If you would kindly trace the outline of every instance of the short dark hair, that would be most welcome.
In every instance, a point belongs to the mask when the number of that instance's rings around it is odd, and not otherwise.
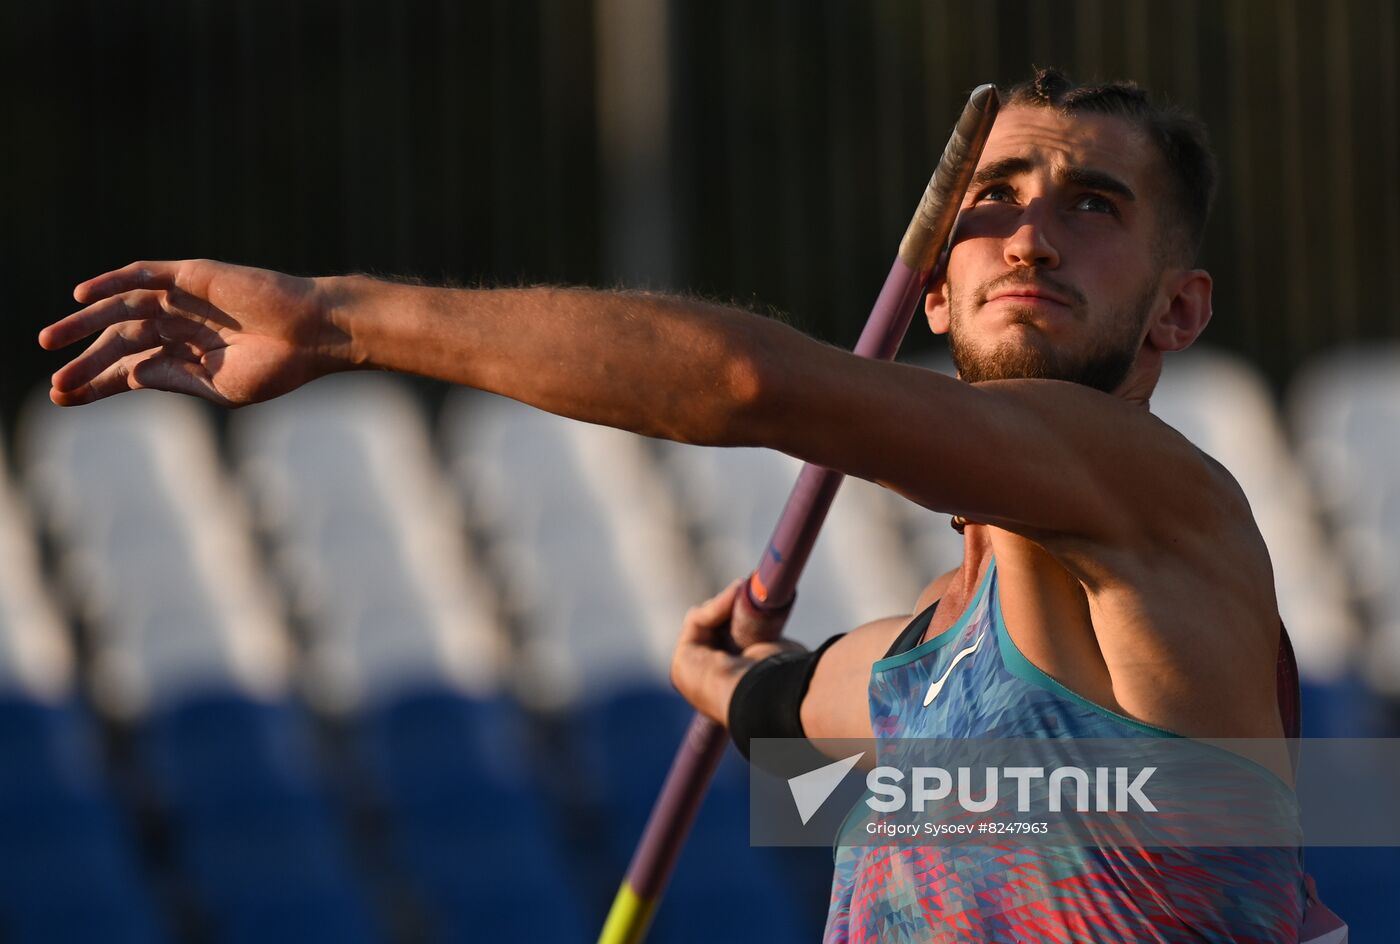
[[[1174,251],[1189,265],[1198,253],[1217,188],[1218,166],[1203,122],[1176,106],[1153,103],[1146,91],[1130,80],[1080,86],[1057,68],[1039,68],[1031,79],[998,91],[1005,105],[1052,108],[1066,116],[1084,112],[1120,116],[1144,130],[1164,160],[1172,179],[1171,196],[1178,212],[1164,248]]]

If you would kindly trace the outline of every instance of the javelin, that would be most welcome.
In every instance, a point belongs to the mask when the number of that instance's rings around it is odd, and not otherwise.
[[[945,251],[961,204],[1000,104],[994,86],[987,84],[973,90],[903,238],[895,260],[853,352],[872,359],[892,360],[904,336],[917,306],[946,258]],[[599,938],[599,944],[637,944],[642,941],[712,776],[727,745],[723,726],[697,713],[686,732]],[[802,469],[759,564],[746,582],[740,606],[748,604],[763,617],[765,632],[778,636],[796,594],[797,582],[844,475],[837,471],[806,463]]]

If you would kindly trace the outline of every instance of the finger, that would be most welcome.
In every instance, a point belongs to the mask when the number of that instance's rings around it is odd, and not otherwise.
[[[733,607],[735,597],[747,578],[736,578],[717,594],[697,607],[695,611],[698,616],[707,622],[713,622],[727,618]]]
[[[207,371],[201,364],[183,359],[159,348],[121,357],[91,381],[74,390],[50,390],[50,399],[59,406],[72,406],[90,403],[131,390],[142,389],[166,390],[196,396],[224,406],[229,403],[215,388]]]
[[[53,350],[66,346],[113,325],[144,320],[154,320],[164,340],[191,341],[210,350],[223,345],[220,329],[234,326],[232,320],[205,301],[177,289],[167,291],[135,290],[96,302],[43,329],[37,339],[44,349]]]
[[[51,384],[57,391],[74,391],[91,381],[123,357],[162,346],[163,339],[153,318],[139,321],[129,321],[111,325],[79,356],[70,361],[51,376]]]
[[[141,261],[131,263],[121,268],[107,272],[81,283],[75,287],[73,295],[76,301],[87,304],[124,292],[136,289],[167,289],[175,287],[181,267],[187,263],[178,261]]]
[[[39,344],[47,350],[56,350],[115,324],[123,322],[155,318],[165,313],[158,291],[134,291],[99,301],[71,314],[44,328],[39,335]]]
[[[137,389],[132,383],[131,375],[138,361],[159,356],[161,352],[159,348],[128,355],[110,365],[89,382],[74,390],[60,390],[54,387],[50,391],[50,400],[59,406],[70,406],[86,404],[132,389]]]
[[[736,594],[744,582],[744,578],[739,578],[729,584],[725,589],[715,596],[691,609],[684,618],[680,642],[713,646],[715,638],[715,630],[725,624],[733,607],[733,602]]]

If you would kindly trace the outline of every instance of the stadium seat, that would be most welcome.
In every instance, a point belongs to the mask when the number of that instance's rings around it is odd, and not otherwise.
[[[445,797],[460,797],[487,806],[524,788],[521,758],[528,751],[528,733],[518,708],[503,698],[487,700],[470,698],[451,690],[422,688],[370,707],[361,716],[359,742],[379,790],[396,804],[407,806],[435,802]]]
[[[96,726],[76,692],[76,663],[65,627],[43,581],[29,515],[13,494],[5,475],[6,459],[0,450],[0,842],[0,940],[49,944],[94,940],[95,935],[120,944],[151,944],[165,940],[135,847],[133,836],[111,790]]]
[[[214,684],[265,692],[286,686],[287,657],[271,596],[257,568],[251,544],[250,523],[222,473],[208,417],[195,403],[177,398],[136,394],[69,412],[42,400],[31,401],[25,412],[21,452],[29,489],[65,563],[66,591],[75,598],[92,637],[94,692],[99,708],[114,718],[130,720],[188,691]]]
[[[751,935],[785,942],[810,940],[816,932],[808,919],[821,908],[821,890],[800,909],[789,876],[776,867],[769,850],[750,847],[748,838],[749,808],[746,765],[732,748],[726,755],[709,790],[683,852],[653,932],[655,941],[679,942],[748,939]],[[620,877],[639,838],[693,712],[673,689],[638,687],[615,692],[596,703],[575,706],[570,715],[589,795],[599,804],[605,829],[605,853]],[[814,850],[828,865],[817,881],[829,883],[829,850]],[[744,926],[751,929],[736,938],[731,935]]]
[[[100,747],[91,729],[90,722],[72,702],[47,703],[14,694],[7,694],[0,701],[0,756],[6,760],[0,767],[0,800],[6,801],[39,795],[84,797],[101,791]]]
[[[733,748],[728,749],[677,864],[670,888],[655,920],[656,940],[684,944],[723,940],[762,940],[798,944],[819,938],[830,877],[830,849],[798,850],[825,864],[814,894],[789,881],[772,849],[749,846],[748,767]]]
[[[241,903],[221,919],[211,935],[215,944],[379,944],[387,939],[369,912],[365,898],[344,889],[335,889],[317,893]]]
[[[639,437],[609,429],[573,423],[494,396],[463,393],[452,396],[443,412],[443,435],[462,498],[495,544],[510,603],[520,612],[524,693],[538,707],[556,707],[591,697],[591,693],[665,677],[680,617],[701,595],[701,586],[659,477]]]
[[[309,632],[308,687],[319,708],[346,716],[403,688],[439,683],[473,693],[488,693],[499,683],[501,638],[490,594],[467,547],[459,506],[436,466],[422,412],[403,386],[385,377],[336,377],[239,414],[231,432],[239,462],[297,608]]]
[[[1400,699],[1400,584],[1394,577],[1400,570],[1400,346],[1394,344],[1336,351],[1306,366],[1290,388],[1289,409],[1298,448],[1324,502],[1359,603],[1373,629],[1363,662],[1366,680],[1387,697]]]
[[[509,929],[508,937],[535,940],[583,940],[587,935],[575,881],[569,876],[558,832],[560,825],[529,764],[531,739],[519,708],[506,699],[470,699],[454,691],[422,689],[367,707],[360,720],[358,741],[378,792],[384,799],[394,869],[410,880],[422,895],[436,941],[490,939],[491,929]],[[542,896],[550,901],[548,910],[536,906]]]
[[[202,903],[224,919],[246,906],[270,902],[313,900],[330,891],[354,893],[348,850],[322,805],[303,799],[287,798],[280,802],[250,798],[241,800],[228,799],[201,819],[182,822],[177,839],[182,877],[191,883]]]
[[[579,703],[570,712],[570,729],[592,795],[603,805],[612,828],[616,859],[625,859],[642,828],[694,711],[674,690],[653,683],[615,690],[592,702]]]
[[[357,868],[338,810],[329,801],[316,763],[317,751],[302,711],[288,700],[262,701],[242,691],[213,691],[161,709],[144,720],[138,734],[139,756],[170,820],[177,878],[188,897],[197,905],[215,940],[254,941],[263,933],[267,940],[290,941],[316,923],[311,916],[319,915],[326,928],[362,928],[356,932],[345,931],[349,940],[371,940],[370,925],[352,918],[344,903],[355,903],[363,894]]]
[[[152,715],[144,724],[141,739],[148,770],[166,802],[175,810],[197,816],[204,810],[217,810],[223,803],[246,797],[302,797],[314,792],[314,750],[304,719],[290,703],[257,701],[242,693],[210,693]]]
[[[0,847],[6,851],[0,862],[0,908],[8,910],[36,904],[60,902],[79,892],[85,896],[126,898],[135,893],[141,884],[138,868],[126,833],[108,797],[98,794],[85,797],[37,796],[25,802],[7,802],[0,809]]]
[[[89,944],[96,939],[106,944],[163,944],[172,940],[167,929],[144,901],[102,902],[80,894],[75,894],[47,907],[27,907],[13,915],[7,916],[0,928],[5,940],[17,944]]]

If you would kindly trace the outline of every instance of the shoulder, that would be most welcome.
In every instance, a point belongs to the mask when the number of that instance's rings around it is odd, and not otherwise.
[[[1020,427],[1057,438],[1064,467],[1041,467],[1039,474],[1046,477],[1064,476],[1076,489],[1091,492],[1075,504],[1095,517],[1091,527],[1027,528],[1015,522],[994,522],[1036,540],[1095,546],[1101,553],[1122,552],[1138,557],[1158,549],[1171,549],[1192,532],[1218,536],[1222,530],[1237,532],[1247,543],[1247,532],[1257,532],[1247,500],[1231,473],[1139,402],[1135,403],[1077,384],[1053,380],[1021,379],[981,383],[977,388],[1013,405],[1009,411],[1021,416]]]

